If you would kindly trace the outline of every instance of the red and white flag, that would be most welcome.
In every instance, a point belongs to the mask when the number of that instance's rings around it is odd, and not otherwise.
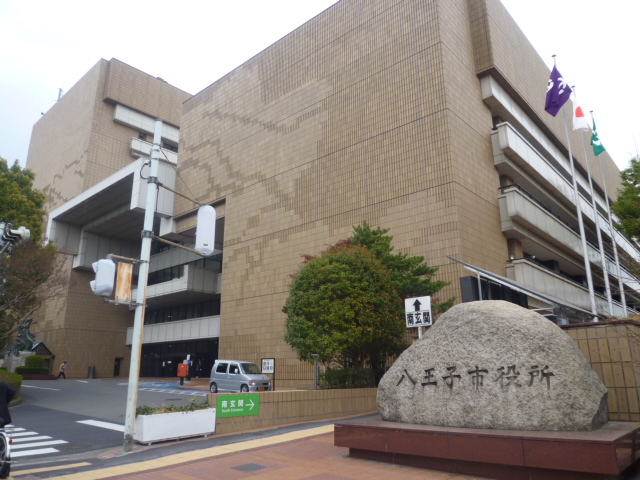
[[[573,131],[582,130],[587,130],[591,131],[591,127],[588,122],[585,116],[581,107],[576,104],[574,109],[573,126]]]

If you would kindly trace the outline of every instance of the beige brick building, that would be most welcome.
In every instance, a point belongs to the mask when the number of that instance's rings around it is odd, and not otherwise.
[[[167,283],[199,269],[212,276],[209,290],[183,289],[153,293],[149,305],[159,313],[145,328],[143,373],[174,375],[168,364],[187,354],[211,364],[213,358],[276,359],[277,386],[308,387],[313,377],[311,365],[300,361],[283,340],[286,319],[281,311],[288,294],[289,276],[299,268],[302,254],[317,254],[326,246],[346,237],[362,222],[390,229],[396,251],[425,256],[429,264],[440,268],[437,278],[450,282],[441,298],[516,297],[565,324],[590,317],[590,301],[586,283],[563,119],[543,111],[549,70],[498,0],[342,0],[193,97],[116,61],[100,62],[35,126],[28,166],[34,169],[55,217],[50,225],[59,246],[83,235],[110,239],[109,248],[134,252],[139,228],[109,236],[117,231],[111,221],[80,216],[72,199],[98,184],[87,205],[118,182],[99,185],[100,181],[127,168],[137,133],[114,118],[129,112],[163,119],[167,124],[180,127],[176,187],[184,195],[217,207],[219,252],[209,265],[196,264],[194,258],[178,258],[175,250],[155,253],[151,269],[161,273],[184,266]],[[89,266],[107,247],[84,251],[68,247],[73,281],[67,299],[47,308],[37,336],[70,361],[69,372],[94,364],[104,365],[106,377],[114,358],[128,358],[125,335],[133,316],[122,307],[104,305],[88,291]],[[579,134],[571,135],[582,204],[589,205],[594,197],[598,213],[583,206],[590,265],[593,271],[598,315],[624,314],[613,276],[611,303],[604,288],[605,271],[614,273],[613,246],[637,259],[640,253],[617,233],[612,237],[606,224],[605,184],[610,196],[619,186],[619,172],[607,154],[584,157]],[[189,243],[193,236],[197,204],[176,196],[157,230],[164,236]],[[640,283],[624,270],[627,306],[640,303]],[[206,315],[186,312],[191,304],[211,301]],[[608,261],[601,262],[596,230],[600,228]],[[51,143],[56,144],[53,167],[43,161]],[[587,167],[593,176],[595,194],[591,196]],[[460,278],[479,277],[483,292],[472,282]],[[86,353],[73,352],[72,339]],[[601,178],[599,161],[604,162],[605,179]],[[179,340],[183,349],[168,349]],[[114,114],[114,105],[128,111]],[[82,319],[90,307],[91,319]]]
[[[107,305],[87,287],[93,278],[91,263],[111,253],[139,257],[143,210],[131,200],[140,160],[153,137],[153,124],[156,117],[166,122],[168,132],[165,141],[168,154],[174,157],[182,104],[191,95],[117,60],[101,60],[62,97],[34,126],[26,166],[36,173],[35,187],[45,192],[45,209],[50,213],[48,221],[48,235],[59,247],[67,259],[69,286],[65,296],[47,304],[36,313],[33,330],[38,341],[43,341],[55,355],[54,371],[63,360],[68,362],[67,374],[71,376],[87,376],[89,366],[95,367],[98,376],[127,375],[131,349],[125,344],[127,328],[132,325],[133,316],[126,306]]]
[[[589,302],[586,287],[567,277],[585,275],[581,252],[575,246],[577,219],[572,199],[565,187],[570,177],[564,123],[543,111],[549,70],[498,0],[421,1],[393,0],[355,1],[343,0],[187,101],[183,108],[179,187],[203,201],[224,206],[224,273],[221,313],[220,356],[254,359],[275,356],[280,375],[295,385],[309,378],[309,367],[300,363],[282,339],[286,322],[281,310],[288,294],[289,274],[299,269],[301,253],[317,254],[327,245],[349,236],[353,226],[364,222],[389,228],[397,251],[425,256],[429,264],[440,268],[438,278],[452,283],[441,295],[461,298],[460,277],[473,275],[449,256],[515,281],[588,312]],[[584,165],[596,157],[585,158],[576,133],[572,139],[583,186],[587,183]],[[178,198],[175,213],[179,225],[189,226],[193,206]],[[619,185],[618,171],[609,157],[603,156],[610,193]],[[537,297],[529,297],[529,306],[545,306]],[[604,314],[604,298],[598,295],[598,306]],[[588,232],[589,239],[596,238],[593,223]],[[597,201],[604,205],[600,190]]]

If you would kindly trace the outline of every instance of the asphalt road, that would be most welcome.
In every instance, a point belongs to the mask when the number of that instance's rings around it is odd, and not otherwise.
[[[84,415],[105,421],[124,424],[126,405],[128,382],[120,380],[79,380],[69,379],[67,380],[37,381],[25,381],[22,386],[21,393],[24,405],[32,405],[54,410]],[[201,391],[192,392],[175,388],[169,383],[161,383],[151,384],[140,381],[137,405],[149,405],[153,406],[168,405],[187,405],[195,395],[205,393]],[[17,418],[12,413],[19,411],[19,406],[11,411],[15,422]],[[202,401],[204,397],[199,396],[197,401]]]
[[[21,390],[22,403],[11,407],[12,423],[17,429],[13,435],[14,443],[12,453],[17,462],[14,470],[80,453],[120,447],[123,443],[123,430],[128,388],[127,382],[120,380],[79,380],[70,379],[47,381],[24,381]],[[176,388],[177,384],[161,383],[152,384],[140,382],[137,405],[187,405],[196,395],[196,401],[203,402],[205,392]]]

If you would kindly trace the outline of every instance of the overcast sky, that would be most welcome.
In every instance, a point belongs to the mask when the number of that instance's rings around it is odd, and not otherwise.
[[[0,0],[0,155],[12,163],[16,158],[25,165],[32,126],[57,100],[60,87],[65,92],[102,58],[116,58],[153,76],[157,76],[190,93],[195,94],[297,27],[333,4],[337,0],[187,0],[181,3],[165,0],[112,0],[108,3],[85,0]],[[576,85],[579,102],[585,111],[593,110],[601,140],[620,168],[624,168],[640,147],[640,91],[636,85],[640,77],[636,25],[640,16],[640,2],[628,0],[611,0],[605,3],[597,0],[502,0],[549,67],[553,65],[552,54],[557,54],[558,68],[572,85]]]

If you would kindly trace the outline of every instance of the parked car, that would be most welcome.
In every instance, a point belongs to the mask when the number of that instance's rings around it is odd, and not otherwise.
[[[215,361],[211,371],[210,380],[210,390],[212,393],[223,392],[258,392],[271,390],[271,379],[262,373],[255,363],[250,362],[233,360],[219,360]]]

